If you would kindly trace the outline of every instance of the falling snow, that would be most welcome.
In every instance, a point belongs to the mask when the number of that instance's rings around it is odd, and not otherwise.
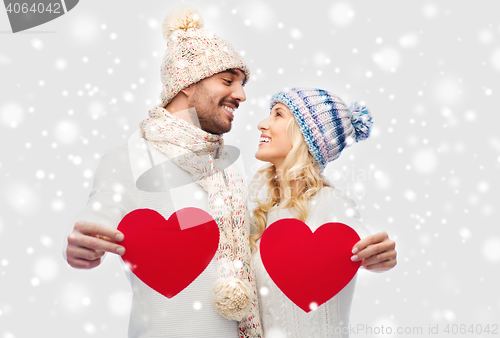
[[[417,172],[424,174],[429,174],[434,171],[438,164],[438,157],[433,149],[423,148],[416,153],[413,157],[412,162],[414,167]]]
[[[385,47],[373,54],[373,60],[382,70],[391,72],[395,72],[399,67],[401,62],[401,58],[400,54],[396,48],[390,47]]]
[[[329,15],[331,20],[335,25],[339,27],[343,27],[349,25],[352,21],[355,15],[354,11],[351,6],[347,3],[343,2],[337,2],[331,7],[329,11]]]
[[[489,238],[484,242],[482,250],[483,257],[488,261],[493,263],[496,262],[500,262],[500,238]]]
[[[425,4],[422,10],[422,12],[425,18],[432,19],[437,17],[439,11],[438,7],[434,4],[430,3],[426,3],[428,4]]]
[[[0,111],[0,117],[3,124],[7,127],[13,128],[17,128],[23,121],[25,117],[22,107],[18,104],[14,102],[8,102],[1,105]]]
[[[43,257],[35,260],[34,271],[36,276],[40,279],[44,281],[51,281],[57,276],[59,268],[58,265],[58,261],[51,257]]]
[[[293,39],[298,40],[302,38],[302,33],[299,29],[295,28],[292,28],[290,31],[290,35]]]
[[[261,30],[269,29],[276,19],[275,17],[275,13],[270,6],[266,2],[260,1],[253,1],[247,3],[244,9],[244,12],[247,19],[248,25],[250,25],[254,28]]]
[[[62,120],[56,124],[54,135],[57,141],[64,144],[68,145],[74,143],[79,137],[80,129],[77,124],[73,121],[67,120]]]
[[[500,71],[500,47],[498,47],[492,52],[491,57],[491,62],[493,66],[496,70]]]
[[[131,304],[131,292],[127,293],[122,291],[118,291],[113,293],[109,296],[108,305],[110,312],[116,316],[122,317],[126,317],[129,315]]]
[[[39,51],[43,49],[44,48],[44,44],[41,40],[37,38],[33,38],[32,40],[31,38],[31,45],[35,50]]]
[[[399,42],[400,46],[406,48],[413,48],[417,46],[419,42],[419,39],[417,34],[415,33],[408,33],[400,37]]]
[[[72,38],[75,39],[81,43],[86,45],[95,41],[95,40],[99,35],[98,24],[96,20],[91,16],[80,16],[72,20],[69,30]]]

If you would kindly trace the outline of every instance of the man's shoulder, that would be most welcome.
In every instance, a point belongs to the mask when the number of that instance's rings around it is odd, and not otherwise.
[[[129,161],[129,145],[126,143],[122,143],[106,150],[101,159],[101,161],[109,160],[122,161]]]
[[[101,159],[101,163],[104,162],[117,162],[123,165],[133,163],[133,158],[140,154],[140,149],[146,149],[145,140],[141,137],[139,132],[137,131],[130,136],[128,140],[112,147],[105,151]]]
[[[130,153],[136,151],[147,151],[147,142],[142,136],[139,129],[137,131],[130,135],[130,137],[125,141],[107,150],[105,154],[108,155],[116,155],[125,154],[130,156]]]

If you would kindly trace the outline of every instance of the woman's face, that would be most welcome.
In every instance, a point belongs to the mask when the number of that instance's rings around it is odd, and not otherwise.
[[[258,124],[258,128],[262,133],[260,139],[259,147],[255,155],[258,160],[269,162],[273,164],[279,170],[285,158],[292,148],[292,144],[287,135],[287,127],[290,120],[294,118],[288,107],[281,103],[277,103],[272,109],[269,116]]]

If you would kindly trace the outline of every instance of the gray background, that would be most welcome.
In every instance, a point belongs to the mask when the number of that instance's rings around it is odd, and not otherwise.
[[[399,264],[385,275],[360,271],[350,323],[378,328],[422,328],[422,334],[371,334],[364,328],[351,336],[435,336],[427,331],[437,325],[442,336],[447,324],[485,329],[486,325],[500,324],[500,293],[497,286],[500,257],[500,234],[498,218],[500,151],[498,95],[500,91],[500,7],[496,1],[314,1],[292,2],[270,1],[190,1],[203,15],[206,27],[232,42],[250,66],[253,76],[246,88],[247,100],[236,112],[232,130],[225,141],[242,149],[247,174],[250,178],[261,164],[253,158],[258,142],[257,123],[267,115],[269,95],[287,86],[313,86],[331,90],[347,100],[364,100],[374,114],[375,126],[371,138],[346,150],[339,160],[330,165],[324,173],[337,187],[357,198],[365,225],[373,232],[386,230],[397,243]],[[178,3],[161,1],[134,2],[85,0],[59,19],[22,33],[12,35],[5,10],[0,12],[0,337],[125,337],[131,291],[117,257],[110,254],[101,266],[91,271],[78,271],[67,266],[61,254],[65,230],[78,210],[85,205],[99,158],[109,149],[126,141],[157,101],[160,90],[159,67],[166,44],[160,31],[164,15]],[[458,336],[499,336],[495,335],[466,333]]]

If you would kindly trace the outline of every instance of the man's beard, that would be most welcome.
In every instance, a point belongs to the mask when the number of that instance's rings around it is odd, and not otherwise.
[[[210,94],[203,84],[203,82],[196,83],[196,87],[190,106],[195,107],[201,129],[209,133],[218,135],[229,132],[232,126],[231,122],[226,120],[225,115],[221,115],[222,105],[223,99],[216,103],[216,99],[210,96]]]

